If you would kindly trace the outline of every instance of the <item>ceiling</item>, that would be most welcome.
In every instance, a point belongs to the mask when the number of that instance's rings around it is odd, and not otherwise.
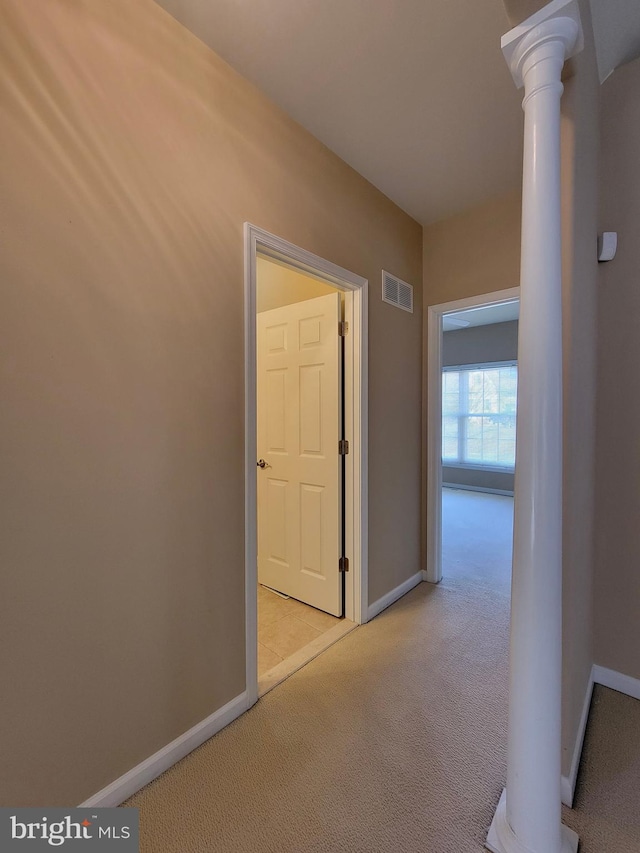
[[[443,315],[443,331],[452,331],[469,327],[487,325],[515,320],[519,319],[520,300],[516,299],[511,301],[479,307]]]
[[[616,68],[640,56],[640,0],[590,0],[595,38],[598,69],[601,82],[605,80]]]
[[[512,20],[545,4],[541,0],[476,0],[157,0],[166,10],[356,170],[422,224],[429,224],[520,186],[523,123],[520,92],[516,90],[500,49],[500,36],[511,28],[504,7],[509,7]],[[640,55],[640,0],[591,0],[598,63],[601,81],[616,67]]]
[[[250,0],[157,0],[171,14],[397,204],[424,225],[516,188],[520,184],[522,127],[521,94],[516,90],[500,49],[500,36],[510,28],[501,0]]]

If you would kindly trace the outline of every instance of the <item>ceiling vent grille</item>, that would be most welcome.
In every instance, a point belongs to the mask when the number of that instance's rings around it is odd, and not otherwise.
[[[413,287],[409,284],[383,270],[382,275],[382,300],[385,302],[408,312],[413,313]]]

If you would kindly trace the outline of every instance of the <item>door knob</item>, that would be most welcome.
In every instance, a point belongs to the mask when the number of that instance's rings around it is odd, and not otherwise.
[[[265,460],[263,459],[261,459],[257,462],[257,466],[263,469],[267,467],[267,464]]]

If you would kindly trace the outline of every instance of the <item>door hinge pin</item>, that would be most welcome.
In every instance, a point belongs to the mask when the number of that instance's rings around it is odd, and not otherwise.
[[[339,336],[344,337],[348,335],[349,326],[348,321],[339,321]]]
[[[349,558],[342,556],[339,560],[339,573],[349,572]]]
[[[339,455],[348,455],[349,451],[349,441],[344,439],[339,440]]]

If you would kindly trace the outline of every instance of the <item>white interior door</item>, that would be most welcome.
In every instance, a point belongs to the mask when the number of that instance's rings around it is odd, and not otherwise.
[[[340,294],[336,293],[261,313],[257,317],[258,537],[258,582],[336,616],[342,615],[342,579],[339,569],[342,530],[341,515],[341,459],[338,445],[341,438],[341,399]]]

